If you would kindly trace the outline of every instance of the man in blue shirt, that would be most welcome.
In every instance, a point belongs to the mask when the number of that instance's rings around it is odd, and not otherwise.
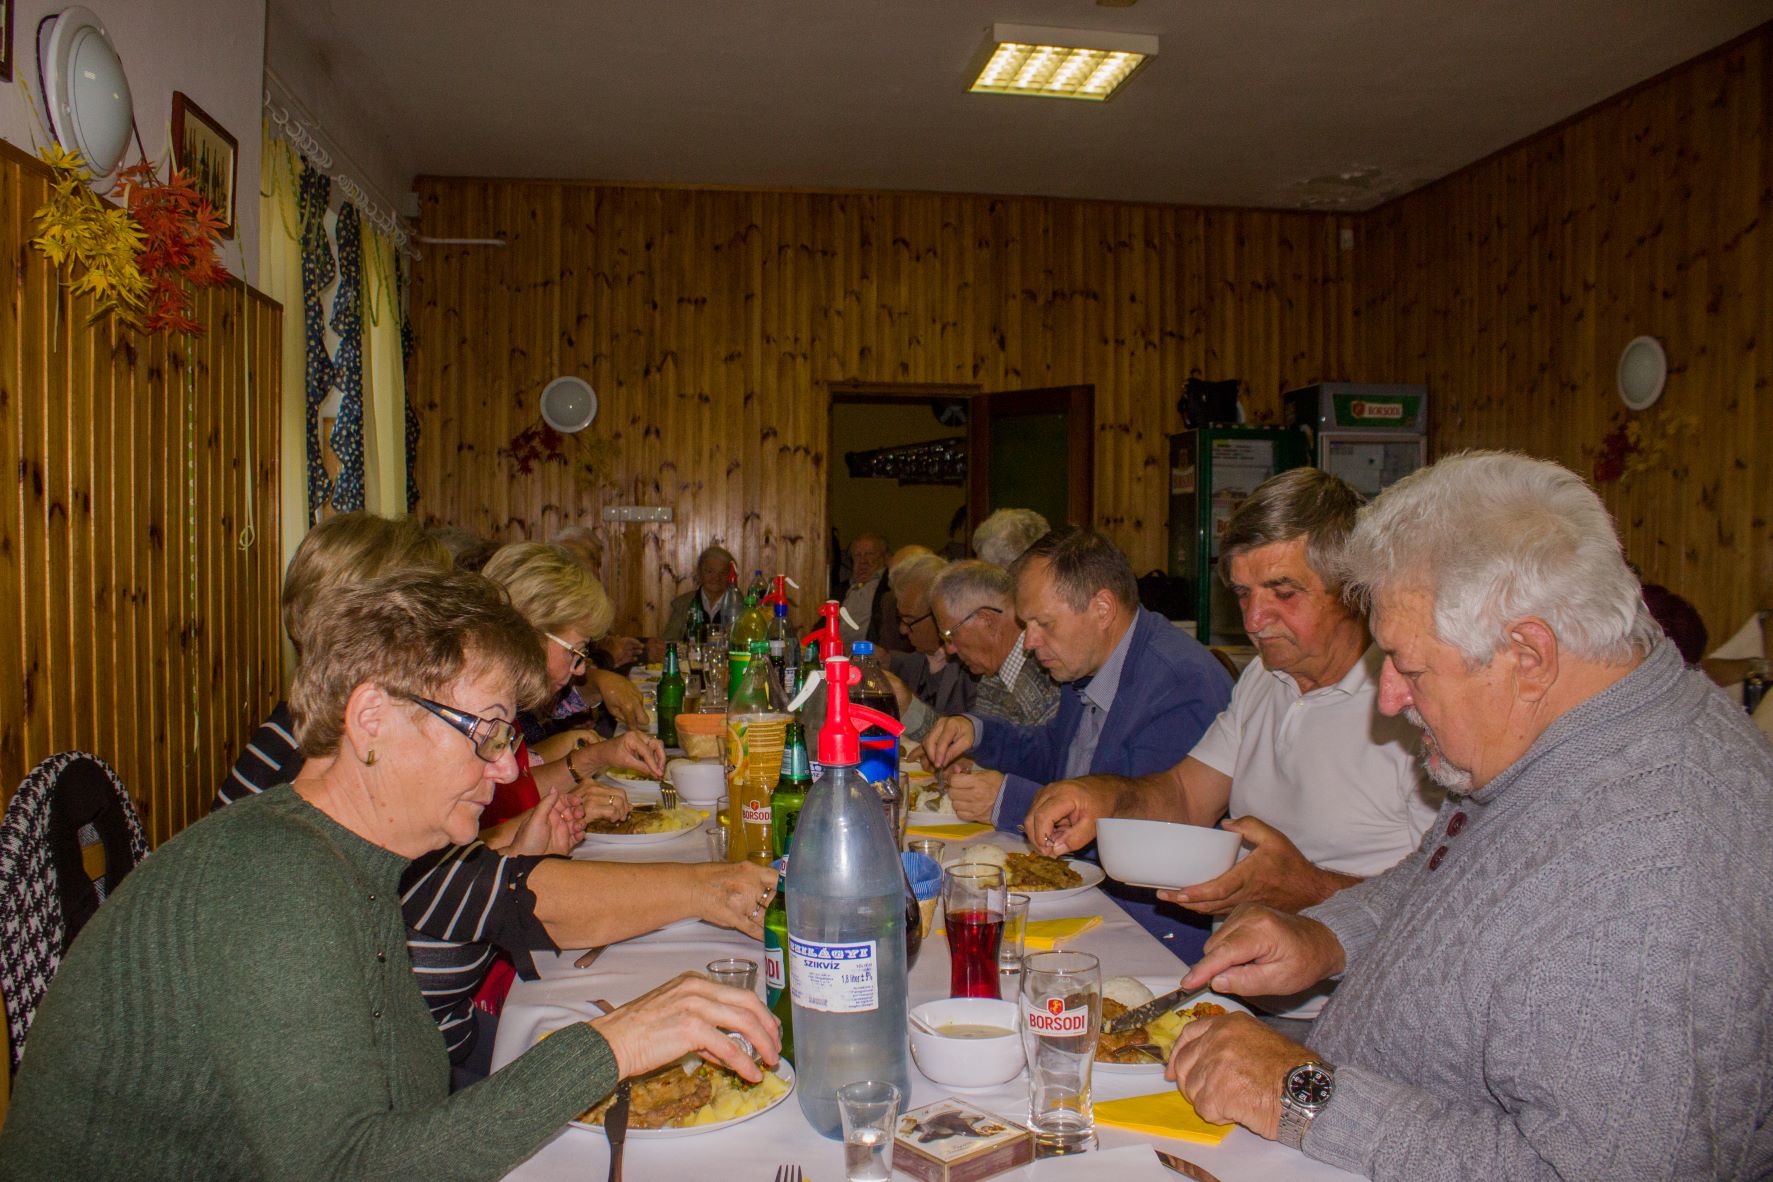
[[[958,816],[1017,830],[1041,787],[1051,781],[1089,774],[1139,775],[1166,769],[1184,758],[1229,701],[1233,680],[1202,645],[1166,620],[1139,607],[1136,581],[1125,556],[1102,535],[1087,529],[1069,528],[1044,535],[1015,563],[1016,611],[1026,626],[1025,649],[1063,686],[1057,714],[1044,725],[1020,726],[971,714],[939,719],[922,744],[927,757],[939,768],[968,753],[983,770],[952,772],[945,778]],[[1178,952],[1197,951],[1205,931],[1172,910],[1157,916],[1155,901],[1148,893],[1116,895],[1132,916],[1162,938],[1173,939],[1184,926],[1190,935]],[[945,642],[972,626],[976,612],[944,630]]]

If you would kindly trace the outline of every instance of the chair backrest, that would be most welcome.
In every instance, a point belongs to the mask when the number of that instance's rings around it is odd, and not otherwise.
[[[1214,656],[1235,682],[1240,678],[1241,672],[1234,658],[1220,647],[1209,647],[1209,652]]]
[[[148,853],[145,834],[130,798],[112,769],[96,756],[69,751],[44,760],[23,780],[0,821],[0,998],[5,1004],[11,1067],[16,1070],[32,1018],[69,944],[97,909],[99,904]],[[103,874],[95,878],[87,872],[83,846],[103,848]]]

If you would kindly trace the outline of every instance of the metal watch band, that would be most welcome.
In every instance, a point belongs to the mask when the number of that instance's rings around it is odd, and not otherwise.
[[[1277,1136],[1279,1143],[1296,1150],[1302,1149],[1303,1139],[1313,1120],[1328,1102],[1314,1106],[1296,1101],[1291,1094],[1290,1083],[1294,1074],[1306,1067],[1315,1068],[1328,1078],[1332,1095],[1334,1090],[1335,1066],[1321,1060],[1308,1060],[1287,1073],[1284,1078],[1281,1100],[1282,1108]]]

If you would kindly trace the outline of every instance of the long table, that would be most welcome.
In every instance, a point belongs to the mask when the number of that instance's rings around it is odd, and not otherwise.
[[[536,957],[539,980],[515,983],[505,1004],[493,1053],[493,1067],[501,1067],[530,1047],[542,1033],[595,1015],[594,999],[621,1005],[679,973],[699,969],[715,957],[744,956],[763,964],[761,943],[735,932],[690,920],[610,947],[586,970],[572,967],[581,950]],[[708,1182],[763,1182],[783,1163],[799,1164],[812,1182],[834,1182],[843,1176],[841,1143],[820,1137],[804,1120],[795,1097],[770,1111],[720,1132],[669,1139],[628,1139],[624,1169],[631,1179],[699,1179]],[[1123,1147],[1153,1144],[1199,1164],[1225,1182],[1350,1179],[1356,1177],[1237,1128],[1218,1146],[1154,1138],[1097,1124],[1104,1163],[1118,1182],[1177,1177],[1158,1166],[1155,1157]],[[1063,946],[1100,956],[1105,976],[1179,976],[1180,962],[1098,889],[1067,899],[1035,902],[1031,919],[1100,914],[1104,922]],[[577,1182],[606,1176],[608,1151],[602,1134],[569,1126],[508,1177],[533,1182]],[[912,1063],[909,1109],[953,1094],[1007,1119],[1026,1120],[1028,1098],[1026,1073],[995,1089],[961,1092],[925,1079]],[[698,830],[677,839],[618,849],[588,841],[575,856],[624,861],[706,861],[706,842]],[[910,1005],[948,996],[948,949],[942,936],[927,938],[909,977]],[[1098,1101],[1159,1091],[1168,1086],[1160,1075],[1098,1073],[1093,1094]],[[999,1177],[1027,1182],[1089,1176],[1083,1157],[1043,1161]]]

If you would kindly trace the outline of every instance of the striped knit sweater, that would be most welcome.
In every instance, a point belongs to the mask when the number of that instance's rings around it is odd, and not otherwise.
[[[1663,643],[1630,675],[1554,722],[1521,759],[1478,792],[1448,801],[1415,856],[1305,913],[1331,926],[1348,954],[1349,969],[1308,1042],[1337,1068],[1337,1091],[1303,1142],[1307,1154],[1379,1180],[1773,1178],[1773,754],[1743,714]]]
[[[83,1179],[412,1177],[474,1179],[501,1176],[614,1086],[617,1072],[607,1044],[586,1024],[568,1028],[481,1083],[450,1095],[448,1058],[409,967],[396,887],[406,860],[350,833],[283,786],[215,813],[174,838],[132,874],[76,940],[36,1017],[0,1143],[0,1178],[78,1177]]]

